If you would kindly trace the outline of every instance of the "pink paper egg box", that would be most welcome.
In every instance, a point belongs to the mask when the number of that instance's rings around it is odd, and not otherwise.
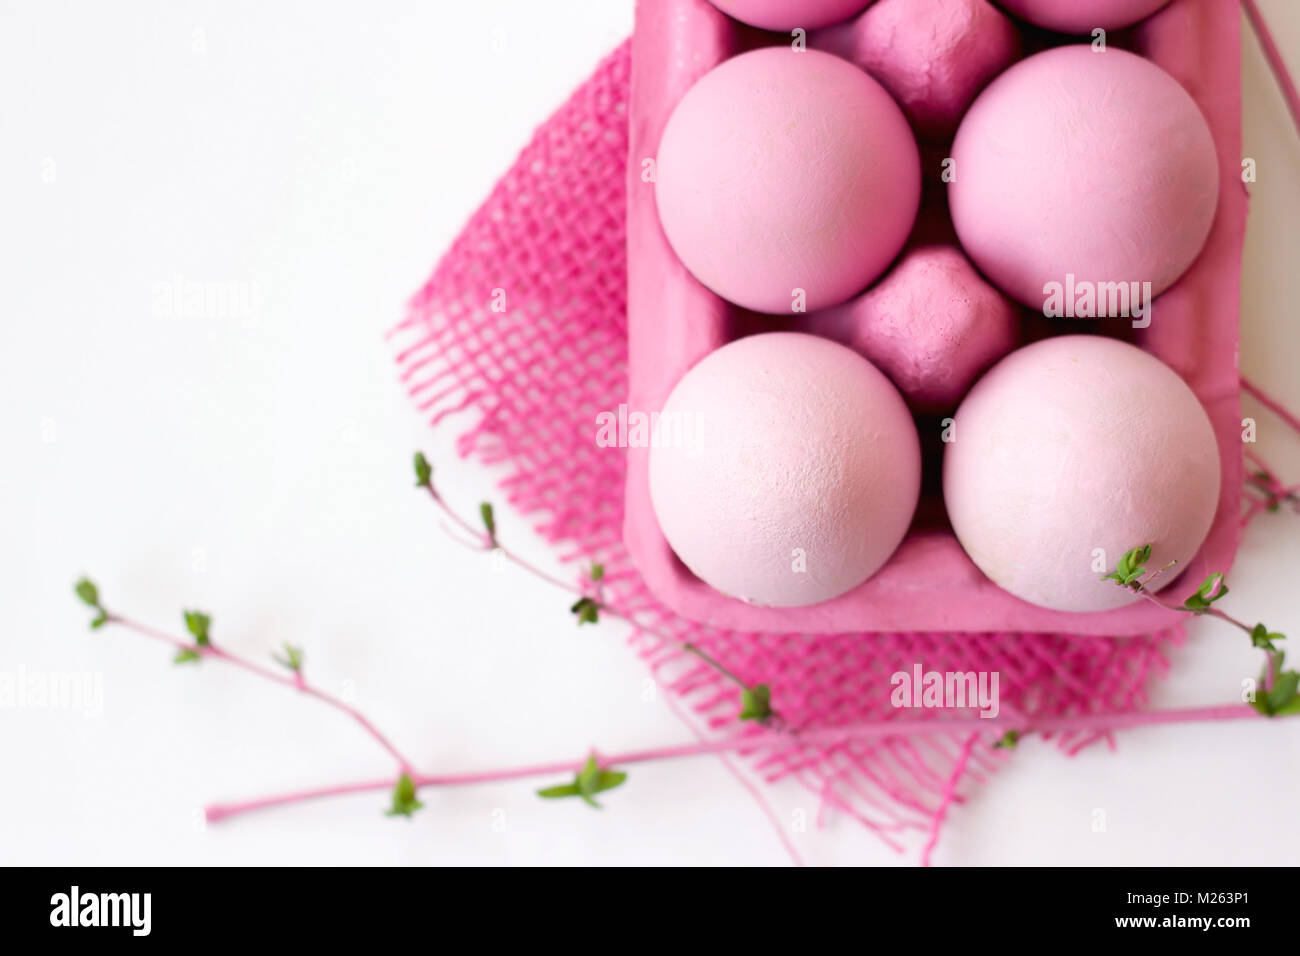
[[[1181,376],[1203,405],[1218,441],[1222,472],[1218,508],[1203,546],[1168,593],[1175,598],[1213,571],[1227,571],[1237,548],[1243,474],[1238,369],[1238,294],[1247,197],[1241,181],[1239,15],[1236,0],[1174,0],[1153,15],[1105,38],[1110,46],[1138,54],[1162,68],[1190,94],[1210,127],[1219,167],[1218,201],[1207,240],[1190,269],[1156,300],[1150,327],[1136,329],[1128,319],[1048,319],[1039,311],[1017,305],[1013,326],[985,336],[1013,334],[1016,346],[1061,334],[1100,334],[1126,340],[1157,357]],[[964,631],[1052,632],[1124,637],[1171,625],[1178,615],[1143,601],[1109,611],[1063,612],[1027,603],[990,581],[966,554],[948,522],[941,489],[942,420],[952,415],[958,402],[911,402],[922,446],[922,492],[910,531],[886,564],[862,584],[832,600],[800,607],[764,607],[724,595],[695,576],[673,552],[656,518],[650,494],[648,447],[629,446],[624,538],[649,588],[665,605],[686,618],[724,629],[803,633]],[[763,47],[790,47],[791,36],[740,24],[706,0],[639,0],[634,33],[628,183],[630,410],[660,411],[677,382],[706,355],[740,337],[776,331],[813,333],[861,350],[845,317],[848,306],[788,315],[758,314],[724,300],[700,283],[679,260],[664,231],[646,161],[656,159],[665,125],[682,96],[702,77],[726,60]],[[900,261],[919,248],[927,268],[959,248],[941,175],[957,118],[950,103],[902,102],[919,144],[922,175],[921,207]],[[946,72],[983,86],[1010,61],[1059,45],[1089,43],[1090,37],[1064,37],[1010,18],[984,23],[980,14],[946,24],[945,50],[966,59],[944,65]],[[848,56],[888,74],[888,56],[917,56],[905,44],[867,51],[853,43],[855,20],[809,31],[808,48]],[[894,378],[932,374],[923,348],[892,363],[873,352],[876,364]],[[1008,345],[975,339],[962,350],[1000,356]],[[889,270],[864,293],[888,296]],[[935,294],[945,294],[942,274],[934,271]],[[960,36],[961,29],[983,31],[979,38]],[[1003,58],[993,70],[989,56]]]

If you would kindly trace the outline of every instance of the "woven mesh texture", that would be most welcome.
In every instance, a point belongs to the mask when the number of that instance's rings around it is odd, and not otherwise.
[[[596,413],[616,409],[627,397],[625,190],[630,47],[624,43],[538,131],[410,303],[407,317],[393,332],[401,376],[417,406],[436,424],[458,412],[460,453],[508,468],[502,492],[568,562],[602,561],[606,567],[605,600],[652,628],[698,644],[748,682],[770,684],[773,704],[792,729],[946,715],[940,711],[899,710],[890,705],[890,675],[919,663],[927,670],[1000,672],[1001,715],[1060,716],[1138,709],[1181,629],[1123,640],[1039,634],[759,634],[718,632],[677,617],[658,603],[643,585],[622,544],[624,454],[595,444]],[[991,732],[974,736],[962,734],[882,738],[815,747],[792,740],[788,749],[749,754],[744,760],[761,779],[796,781],[816,794],[823,812],[848,814],[897,849],[914,849],[929,835],[930,847],[950,802],[959,801],[1003,759]],[[630,640],[700,734],[715,735],[754,732],[737,721],[737,689],[703,664],[650,635],[636,631]],[[1102,736],[1071,735],[1057,742],[1070,753]],[[496,288],[506,292],[506,312],[491,309]]]

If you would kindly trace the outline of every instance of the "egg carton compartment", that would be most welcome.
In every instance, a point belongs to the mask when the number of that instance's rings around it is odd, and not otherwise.
[[[1198,555],[1183,568],[1183,581],[1171,585],[1173,596],[1211,572],[1228,570],[1238,546],[1243,475],[1238,350],[1239,282],[1247,203],[1241,171],[1240,16],[1236,0],[1177,0],[1130,29],[1110,32],[1106,43],[1142,55],[1170,74],[1189,92],[1209,123],[1219,161],[1220,191],[1214,223],[1201,255],[1177,283],[1156,298],[1153,322],[1143,330],[1122,319],[1065,320],[1019,309],[1018,345],[1057,334],[1100,334],[1127,340],[1156,356],[1184,379],[1203,405],[1215,430],[1222,464],[1221,494],[1213,525]],[[790,608],[762,607],[723,595],[695,577],[675,555],[657,524],[648,488],[649,447],[629,447],[624,539],[637,566],[655,597],[681,616],[718,628],[771,632],[1044,632],[1123,637],[1168,627],[1179,615],[1147,602],[1091,613],[1060,612],[1032,605],[1009,594],[984,576],[962,549],[947,521],[941,487],[942,421],[953,409],[917,409],[917,423],[923,450],[922,497],[908,535],[885,566],[855,589],[823,604]],[[629,409],[647,412],[659,411],[678,380],[706,354],[737,338],[766,331],[807,331],[856,346],[846,328],[829,312],[787,316],[758,315],[731,305],[700,284],[677,259],[660,226],[653,185],[644,174],[675,104],[700,77],[727,59],[759,47],[789,45],[791,37],[741,25],[704,0],[639,0],[634,37],[628,176],[628,261]],[[907,248],[939,242],[956,244],[940,173],[952,136],[933,116],[915,114],[905,106],[922,150],[922,206]],[[1016,22],[1021,57],[1057,44],[1089,42],[1087,38],[1061,36]],[[851,52],[852,22],[810,33],[808,46],[844,56]],[[984,56],[978,44],[968,47],[971,57]]]

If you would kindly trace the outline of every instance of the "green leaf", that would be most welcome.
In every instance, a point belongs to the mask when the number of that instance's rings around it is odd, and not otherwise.
[[[274,660],[289,670],[297,673],[301,670],[303,657],[301,649],[286,642],[283,644],[284,652],[284,656],[278,655],[273,655]]]
[[[1224,582],[1224,574],[1215,572],[1206,578],[1195,593],[1191,595],[1185,600],[1183,608],[1194,613],[1201,614],[1213,604],[1228,594],[1229,589]]]
[[[1198,589],[1197,594],[1204,599],[1212,603],[1228,592],[1224,584],[1224,573],[1213,573],[1206,578]]]
[[[96,585],[87,578],[83,577],[75,584],[75,592],[79,599],[85,604],[93,608],[100,608],[99,594]]]
[[[1017,745],[1020,739],[1020,731],[1012,729],[1006,732],[993,746],[1002,749],[1014,749]]]
[[[1125,586],[1138,590],[1141,586],[1140,579],[1148,573],[1146,562],[1151,557],[1152,546],[1149,544],[1134,550],[1128,554],[1130,569],[1124,581]]]
[[[432,467],[425,456],[422,452],[417,451],[414,456],[414,468],[417,481],[416,482],[416,487],[426,487],[431,484],[432,472]]]
[[[1300,686],[1300,672],[1288,671],[1277,675],[1273,687],[1268,694],[1268,702],[1270,715],[1276,715],[1292,705],[1297,700],[1297,691]]]
[[[87,578],[83,577],[77,581],[74,590],[78,598],[86,605],[98,611],[97,615],[91,620],[89,626],[93,631],[101,628],[110,621],[110,617],[106,609],[102,606],[96,585]]]
[[[602,792],[613,789],[623,784],[628,779],[628,775],[625,771],[607,770],[601,770],[595,790],[597,792]]]
[[[179,664],[201,661],[201,654],[192,649],[184,648],[179,651],[173,659],[173,663]]]
[[[1123,554],[1117,563],[1116,570],[1102,577],[1101,581],[1113,580],[1120,586],[1136,588],[1140,585],[1139,579],[1148,572],[1145,562],[1149,560],[1152,550],[1152,545],[1148,544],[1140,547],[1131,549]]]
[[[580,795],[580,790],[576,784],[564,784],[540,789],[536,791],[539,796],[545,799],[556,799]]]
[[[1252,629],[1251,636],[1252,646],[1272,651],[1278,650],[1273,642],[1286,639],[1284,634],[1269,631],[1263,623],[1259,623]]]
[[[404,816],[409,818],[425,805],[417,799],[417,789],[409,774],[403,773],[395,785],[392,792],[392,806],[384,815],[391,816]]]
[[[1131,563],[1132,567],[1126,583],[1131,586],[1140,578],[1147,574],[1148,569],[1145,562],[1150,559],[1151,551],[1151,545],[1146,545],[1142,549],[1138,549],[1134,554]]]
[[[209,632],[211,621],[210,615],[195,611],[183,611],[187,631],[194,637],[197,644],[201,646],[206,646],[210,644]]]
[[[578,797],[593,808],[600,809],[601,805],[594,800],[595,794],[613,789],[623,784],[627,778],[626,772],[601,768],[594,754],[591,754],[571,783],[538,789],[537,794],[544,799],[556,799],[570,797]]]
[[[1295,696],[1289,702],[1275,709],[1273,716],[1282,716],[1287,715],[1300,714],[1300,695]]]
[[[592,582],[597,582],[603,579],[605,574],[605,569],[603,564],[599,563],[593,563],[590,572],[590,578]]]
[[[1270,668],[1267,664],[1261,672],[1256,685],[1257,689],[1255,700],[1251,702],[1251,706],[1264,716],[1274,716],[1278,713],[1294,713],[1300,705],[1300,696],[1296,696],[1296,689],[1300,680],[1300,674],[1294,671],[1283,671],[1286,655],[1282,650],[1271,651],[1271,669],[1275,675],[1273,688],[1266,693],[1264,689],[1267,684]]]
[[[494,547],[496,546],[496,526],[493,507],[490,502],[484,502],[480,504],[480,515],[484,526],[487,532],[489,540]]]
[[[770,705],[771,691],[769,686],[765,684],[760,684],[750,688],[743,689],[741,695],[742,709],[738,719],[761,721],[768,719],[773,713]]]
[[[575,615],[579,626],[586,623],[596,624],[599,619],[599,606],[592,598],[583,597],[570,607],[570,612]]]
[[[600,768],[593,753],[588,759],[577,775],[575,783],[583,800],[593,807],[599,806],[592,798],[600,781]]]

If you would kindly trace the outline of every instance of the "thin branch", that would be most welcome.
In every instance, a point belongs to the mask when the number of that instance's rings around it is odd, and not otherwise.
[[[474,526],[455,511],[442,497],[430,481],[420,484],[444,514],[460,530],[471,537],[479,550],[489,553],[496,551],[513,564],[541,580],[574,596],[593,601],[599,610],[627,623],[639,630],[694,656],[727,680],[745,690],[751,689],[749,684],[696,644],[676,638],[639,621],[632,612],[625,611],[610,603],[600,594],[595,595],[540,568],[500,543],[497,538]],[[773,716],[778,716],[774,709]]]
[[[106,612],[106,623],[119,625],[131,631],[169,645],[175,649],[221,660],[271,682],[291,688],[312,697],[345,714],[358,724],[397,761],[402,772],[409,772],[414,764],[360,711],[344,701],[309,683],[300,670],[295,670],[292,676],[281,674],[237,655],[211,643],[201,644],[181,639],[158,629],[113,612]]]
[[[1121,585],[1133,590],[1136,594],[1151,603],[1171,611],[1198,616],[1211,616],[1230,624],[1254,639],[1255,629],[1209,603],[1197,608],[1187,606],[1186,602],[1182,605],[1176,605],[1160,598],[1150,591],[1150,584],[1164,572],[1175,565],[1177,561],[1171,561],[1166,565],[1147,574],[1132,583]],[[1271,691],[1275,682],[1278,663],[1278,651],[1265,647],[1266,670],[1264,688],[1266,692]],[[1135,549],[1124,556],[1126,561],[1140,549]],[[1223,584],[1223,575],[1218,575],[1220,588]]]
[[[1021,735],[1110,730],[1180,723],[1238,720],[1271,720],[1245,704],[1030,719],[966,718],[920,720],[884,720],[833,728],[814,729],[795,734],[773,731],[599,757],[603,768],[724,753],[779,749],[803,745],[834,746],[848,742],[891,737],[989,733],[998,737],[1013,729]],[[216,822],[241,814],[326,797],[390,789],[391,779],[362,781],[284,793],[241,802],[214,804],[205,809],[206,820]],[[412,775],[416,787],[444,787],[469,785],[571,773],[581,766],[581,761],[562,761],[502,769],[438,775]]]

